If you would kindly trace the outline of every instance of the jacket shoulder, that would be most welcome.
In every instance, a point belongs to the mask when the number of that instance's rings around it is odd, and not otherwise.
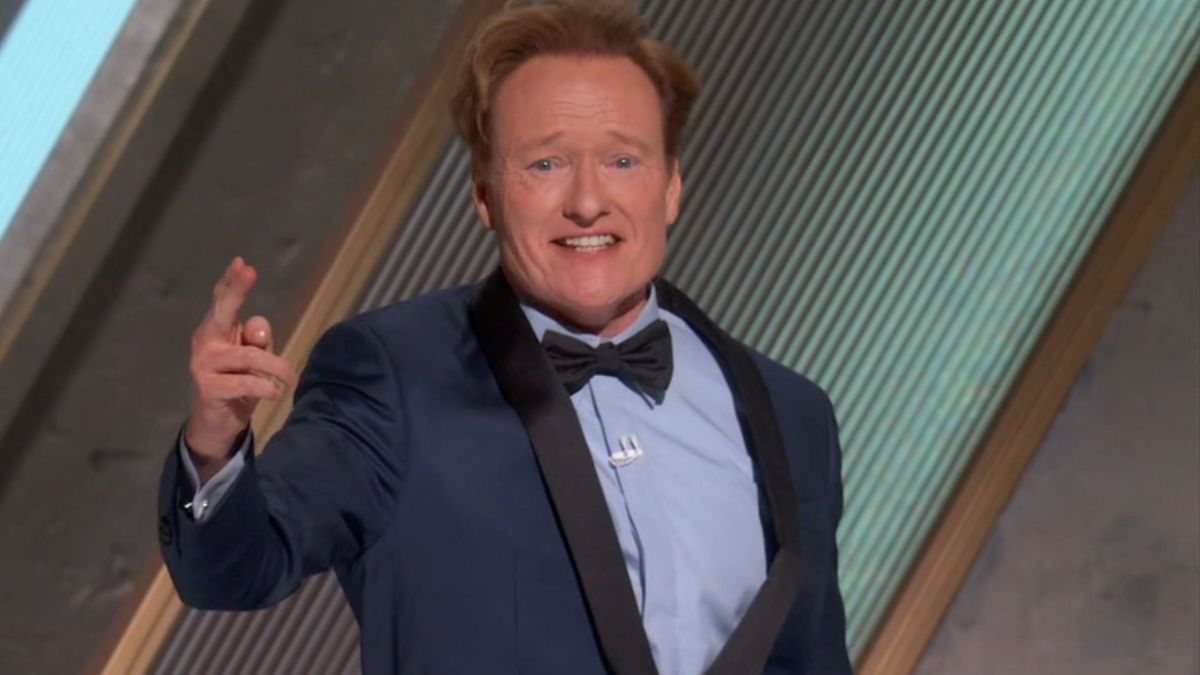
[[[467,310],[475,285],[464,285],[434,291],[365,311],[330,327],[327,332],[332,332],[342,327],[367,329],[385,343],[392,344],[414,334],[420,334],[425,339],[446,331],[461,331],[468,323]]]
[[[746,347],[755,363],[758,367],[768,388],[777,402],[782,398],[792,407],[797,406],[804,409],[822,413],[832,413],[832,403],[826,391],[812,380],[781,363],[750,347]]]
[[[840,505],[841,483],[841,453],[837,419],[830,399],[825,390],[808,378],[756,351],[750,350],[755,362],[758,366],[771,396],[779,426],[796,467],[794,477],[798,498],[807,499],[826,494],[833,488]]]

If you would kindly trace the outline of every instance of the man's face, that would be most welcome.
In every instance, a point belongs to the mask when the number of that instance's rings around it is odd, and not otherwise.
[[[484,224],[497,232],[502,264],[517,292],[560,320],[610,337],[633,322],[644,303],[648,284],[664,262],[667,228],[677,217],[681,186],[678,164],[666,158],[659,98],[651,81],[634,61],[621,57],[541,56],[521,64],[501,84],[493,99],[491,136],[493,153],[490,164],[475,179],[473,201]]]

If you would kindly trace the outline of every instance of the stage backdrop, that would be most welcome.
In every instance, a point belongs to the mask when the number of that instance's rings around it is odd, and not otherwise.
[[[832,395],[842,424],[847,505],[839,543],[851,652],[860,655],[954,485],[1197,56],[1200,9],[1193,0],[1042,0],[842,2],[645,1],[656,35],[681,49],[706,82],[683,163],[686,207],[673,232],[667,273],[732,333],[820,383]],[[326,574],[275,610],[238,616],[187,610],[159,658],[156,672],[352,672],[357,670],[357,631],[333,578]],[[431,289],[477,280],[495,265],[491,241],[469,208],[466,149],[457,141],[447,144],[414,209],[396,225],[394,244],[359,308],[369,309]]]

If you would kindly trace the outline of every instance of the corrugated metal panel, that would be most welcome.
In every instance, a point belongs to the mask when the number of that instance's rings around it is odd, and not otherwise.
[[[645,2],[657,35],[680,48],[707,82],[684,161],[686,197],[665,272],[733,333],[824,385],[834,398],[843,426],[847,511],[840,537],[851,650],[860,653],[978,441],[1199,52],[1200,8],[1190,0],[795,2]],[[468,156],[456,141],[446,151],[362,303],[363,310],[438,287],[477,279],[496,263],[490,241],[471,211],[467,190]],[[279,630],[262,630],[266,618],[209,620],[202,612],[189,612],[159,670],[172,673],[197,655],[196,640],[213,649],[233,632],[283,645]],[[336,610],[340,594],[327,576],[287,602]],[[345,650],[353,632],[342,609],[327,640]],[[297,662],[256,661],[264,670],[291,671]],[[323,634],[297,634],[307,644]]]
[[[286,673],[322,675],[359,672],[358,629],[334,575],[326,574],[308,580],[297,593],[270,610],[251,612],[219,612],[187,610],[163,650],[152,672],[174,675],[196,675],[212,673]]]

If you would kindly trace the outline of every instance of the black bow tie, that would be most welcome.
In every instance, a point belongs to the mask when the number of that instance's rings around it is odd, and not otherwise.
[[[542,342],[545,351],[569,393],[573,394],[583,387],[592,376],[598,373],[614,375],[634,383],[657,402],[661,404],[672,375],[672,355],[670,334],[667,324],[661,320],[657,320],[620,344],[604,343],[594,349],[582,341],[553,331],[547,331]]]

